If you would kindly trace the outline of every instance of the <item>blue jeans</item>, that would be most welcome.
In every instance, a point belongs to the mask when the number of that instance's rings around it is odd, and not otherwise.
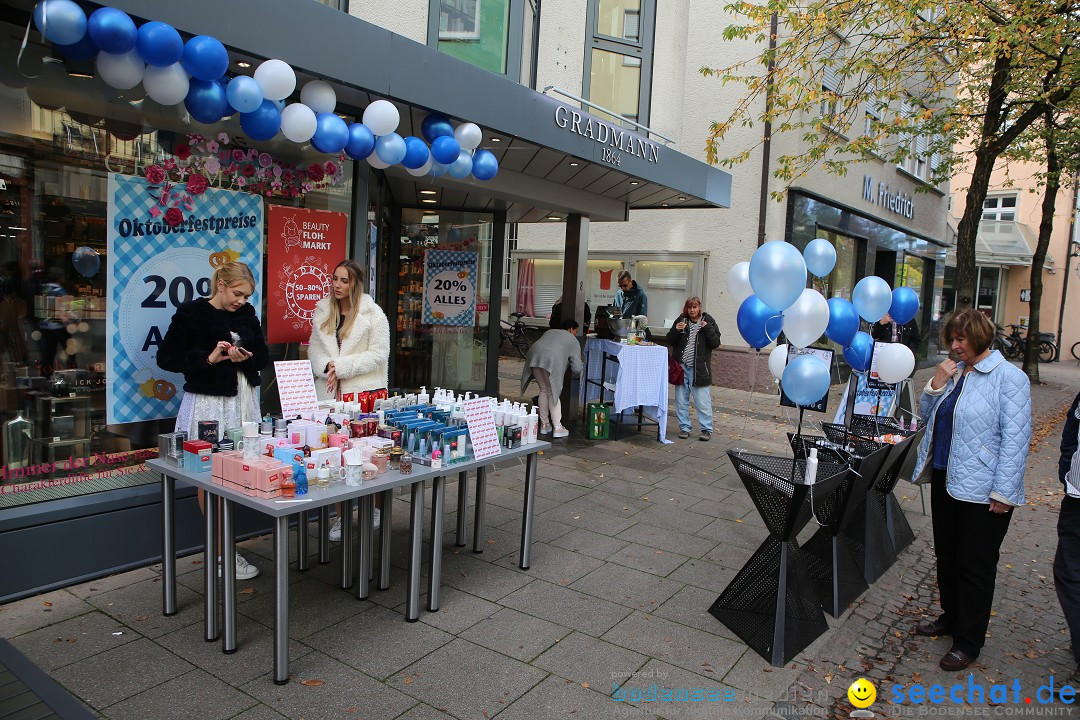
[[[710,386],[693,386],[693,367],[682,364],[685,377],[684,384],[675,386],[675,403],[676,415],[680,429],[689,432],[692,427],[689,412],[690,398],[692,394],[698,418],[702,431],[713,432],[712,404]]]

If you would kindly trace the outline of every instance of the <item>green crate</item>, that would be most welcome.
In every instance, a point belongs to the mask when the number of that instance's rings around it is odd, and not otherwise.
[[[588,403],[586,410],[586,419],[589,439],[609,439],[609,434],[610,409],[605,403]]]

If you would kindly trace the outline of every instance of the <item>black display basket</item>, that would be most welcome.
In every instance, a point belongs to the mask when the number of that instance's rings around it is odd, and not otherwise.
[[[728,455],[770,533],[709,609],[710,613],[774,666],[782,666],[824,633],[828,626],[816,594],[812,566],[817,560],[799,548],[796,537],[814,514],[823,512],[847,478],[848,465],[819,459],[817,480],[813,486],[804,484],[805,460],[747,453],[733,449]]]

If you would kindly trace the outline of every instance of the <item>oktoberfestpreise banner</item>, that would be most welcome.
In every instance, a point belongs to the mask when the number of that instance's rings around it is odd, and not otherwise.
[[[267,209],[267,249],[269,282],[274,291],[269,295],[265,325],[269,343],[307,342],[310,337],[313,313],[316,303],[331,293],[333,271],[338,262],[346,258],[348,217],[345,213],[270,205]]]
[[[156,363],[157,350],[178,304],[210,294],[210,279],[216,266],[235,260],[246,263],[256,278],[255,292],[250,301],[259,314],[261,305],[262,268],[263,198],[243,192],[208,189],[191,199],[191,206],[181,210],[183,219],[173,226],[167,222],[158,202],[162,188],[149,185],[145,178],[111,174],[109,178],[107,225],[108,273],[106,335],[111,345],[107,354],[107,423],[114,424],[174,417],[178,411],[182,394],[183,376],[161,370]]]

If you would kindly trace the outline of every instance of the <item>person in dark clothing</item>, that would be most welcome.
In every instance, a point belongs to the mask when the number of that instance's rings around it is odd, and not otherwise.
[[[684,384],[676,386],[675,403],[677,419],[680,427],[679,438],[689,438],[691,427],[689,412],[690,397],[693,397],[701,432],[698,439],[702,441],[709,441],[713,432],[713,424],[711,394],[711,357],[713,350],[719,347],[721,334],[715,321],[709,314],[703,312],[700,297],[690,297],[684,304],[683,311],[667,334],[667,342],[674,356],[682,364],[684,375]]]
[[[562,299],[561,297],[553,304],[549,320],[549,327],[555,329],[562,328]],[[591,309],[587,301],[584,304],[583,326],[587,331],[590,326],[592,316]]]
[[[1080,668],[1080,395],[1078,393],[1066,418],[1062,437],[1059,464],[1059,479],[1064,486],[1065,494],[1061,503],[1057,527],[1058,543],[1054,563],[1054,578],[1057,595],[1070,631],[1072,652]]]
[[[631,318],[636,315],[648,315],[648,301],[646,293],[630,275],[629,271],[623,270],[618,273],[617,279],[620,289],[616,294],[614,302],[615,306],[621,309],[621,318]]]
[[[921,335],[917,324],[914,319],[905,324],[897,326],[897,339],[912,350],[913,354],[917,354],[921,339]],[[893,341],[893,320],[887,312],[880,320],[871,326],[871,335],[874,341],[888,343]]]

